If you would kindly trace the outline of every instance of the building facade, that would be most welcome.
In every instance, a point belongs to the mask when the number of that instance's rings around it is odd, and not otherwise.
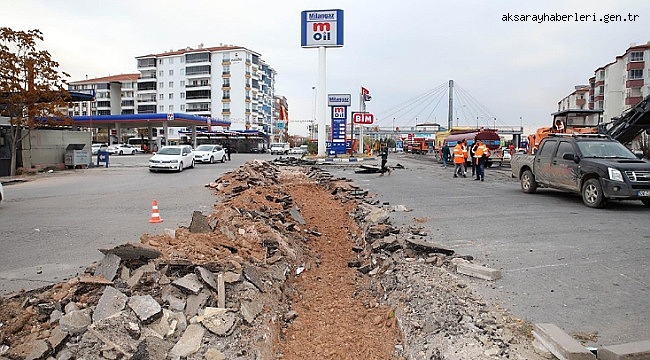
[[[205,48],[201,45],[197,49],[190,48],[136,57],[140,77],[137,81],[136,113],[167,113],[180,112],[230,121],[232,130],[258,130],[270,133],[273,116],[275,79],[276,71],[264,62],[259,54],[246,48],[230,45]]]
[[[572,93],[567,96],[558,102],[558,107],[557,111],[562,111],[572,109],[587,109],[589,96],[590,86],[588,85],[577,85]]]
[[[72,82],[68,84],[68,91],[87,92],[93,91],[95,94],[95,101],[90,101],[74,102],[68,110],[69,116],[117,115],[124,114],[134,114],[136,109],[135,105],[137,81],[140,76],[139,72],[131,74],[124,74]]]
[[[596,69],[593,77],[589,79],[590,88],[588,105],[589,109],[600,109],[604,110],[602,122],[607,123],[627,110],[636,105],[644,98],[650,94],[650,52],[650,42],[642,45],[634,45],[628,48],[623,55],[617,56],[614,61]]]

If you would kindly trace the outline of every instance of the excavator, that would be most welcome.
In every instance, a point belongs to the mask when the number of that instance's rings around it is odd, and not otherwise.
[[[573,109],[560,111],[552,114],[553,118],[553,126],[538,128],[536,133],[528,136],[528,152],[534,154],[536,151],[542,139],[553,133],[582,134],[602,134],[607,135],[625,145],[629,145],[636,137],[644,131],[650,134],[650,94],[638,104],[625,112],[619,117],[613,118],[611,122],[604,124],[599,122],[604,110],[580,109]]]

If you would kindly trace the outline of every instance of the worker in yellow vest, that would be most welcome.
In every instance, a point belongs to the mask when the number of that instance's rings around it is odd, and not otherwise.
[[[478,167],[476,173],[476,177],[474,180],[484,181],[484,174],[485,164],[487,160],[490,155],[490,151],[485,144],[483,144],[481,140],[477,140],[477,145],[476,149],[474,153],[474,158],[473,160]]]

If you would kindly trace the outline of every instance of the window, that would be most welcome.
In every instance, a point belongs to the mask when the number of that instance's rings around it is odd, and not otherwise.
[[[640,51],[636,52],[636,51],[630,53],[630,61],[634,62],[637,61],[643,61],[644,59],[644,52]]]
[[[186,75],[195,75],[206,74],[210,74],[211,69],[211,65],[201,65],[199,66],[188,66],[186,69]]]
[[[173,88],[173,86],[174,82],[172,81],[171,81],[168,83],[169,87],[169,88]]]
[[[164,100],[164,94],[159,94],[159,100]]]
[[[185,80],[181,80],[180,82],[180,86],[183,87],[185,87]]]
[[[173,93],[169,93],[168,97],[170,100],[173,99],[173,95],[175,95]]]
[[[164,82],[159,82],[159,89],[162,89],[164,86]]]
[[[629,70],[628,80],[629,79],[642,79],[643,77],[643,69],[631,69],[633,70]]]
[[[180,63],[185,63],[185,57],[180,57]]]
[[[185,111],[185,106],[186,105],[182,104],[180,106],[180,111]]]
[[[174,71],[175,70],[171,69],[169,71],[169,76],[173,76],[174,75]]]
[[[160,105],[159,108],[159,112],[162,112],[160,113],[164,112],[164,105]]]
[[[164,71],[162,70],[160,70],[158,74],[159,78],[160,77],[164,76]]]
[[[175,111],[174,110],[174,106],[173,105],[169,105],[168,107],[168,111],[171,112]]]
[[[169,59],[168,63],[171,64],[175,63],[174,62],[174,58],[169,58]]]
[[[185,75],[185,69],[180,69],[180,75],[183,76]]]
[[[180,98],[183,99],[185,99],[185,92],[181,92],[180,94]]]
[[[561,141],[558,147],[557,154],[556,152],[556,157],[561,158],[563,158],[564,154],[574,154],[574,151],[572,146],[569,142],[563,141]]]
[[[158,62],[159,65],[162,65],[163,64],[163,60],[161,59],[159,59]]]
[[[185,55],[185,59],[186,63],[208,62],[210,61],[210,55],[212,55],[208,52],[203,52],[205,53],[197,53],[187,54]]]
[[[540,151],[539,157],[543,157],[548,158],[552,157],[553,151],[555,150],[555,146],[558,142],[554,140],[548,140],[544,142]]]

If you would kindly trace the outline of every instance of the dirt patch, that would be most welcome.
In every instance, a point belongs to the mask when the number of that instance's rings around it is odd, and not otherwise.
[[[149,359],[172,358],[203,359],[466,359],[489,358],[539,359],[532,350],[529,325],[482,301],[454,271],[456,262],[471,259],[427,243],[429,237],[418,228],[395,229],[390,223],[389,210],[350,182],[311,166],[253,161],[209,184],[218,198],[211,214],[193,214],[192,226],[157,235],[142,235],[140,243],[119,249],[107,249],[105,259],[88,267],[86,276],[44,289],[0,299],[0,355],[13,359],[78,358],[117,359],[126,358]],[[429,219],[414,219],[417,224]]]

